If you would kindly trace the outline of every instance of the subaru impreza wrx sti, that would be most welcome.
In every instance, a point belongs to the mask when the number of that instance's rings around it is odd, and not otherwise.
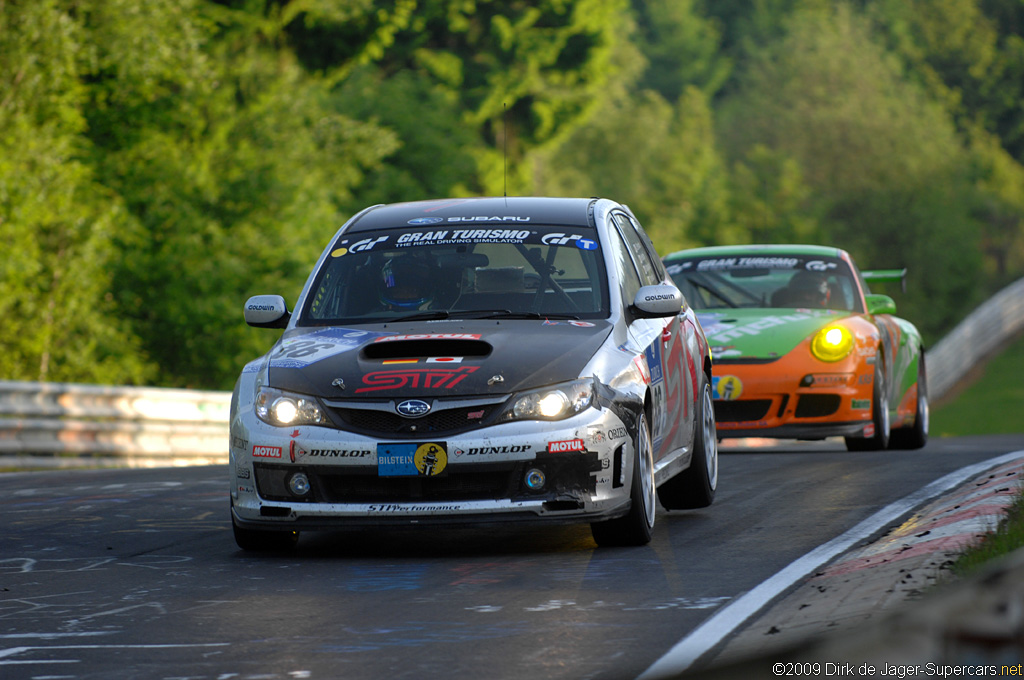
[[[301,532],[371,525],[506,521],[588,522],[598,545],[639,545],[650,541],[658,498],[666,509],[702,507],[712,503],[719,473],[711,388],[711,354],[702,329],[634,215],[625,206],[607,199],[517,197],[456,199],[373,206],[354,216],[329,240],[291,311],[281,295],[256,295],[246,302],[243,315],[250,326],[284,329],[268,353],[244,366],[233,393],[230,418],[230,500],[235,539],[244,550],[293,546]]]

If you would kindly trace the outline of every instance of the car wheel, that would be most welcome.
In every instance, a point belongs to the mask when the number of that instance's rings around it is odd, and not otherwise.
[[[276,551],[286,551],[295,547],[299,537],[299,532],[293,531],[269,531],[248,529],[240,527],[232,520],[233,533],[236,543],[242,550],[263,552]]]
[[[656,505],[653,463],[653,448],[648,424],[645,415],[640,415],[634,449],[636,453],[633,463],[630,500],[632,505],[625,516],[615,519],[591,523],[591,529],[594,540],[600,546],[633,546],[644,545],[650,542],[655,519]]]
[[[694,437],[690,467],[681,472],[658,488],[658,496],[665,509],[687,509],[707,507],[713,502],[717,486],[718,470],[718,445],[715,416],[710,386],[709,382],[705,382],[697,402]]]
[[[872,422],[874,426],[874,437],[845,437],[846,448],[850,451],[869,451],[882,450],[888,447],[890,436],[890,420],[889,415],[888,392],[885,384],[884,367],[881,361],[876,361],[875,368],[872,407]]]
[[[892,432],[889,447],[897,449],[918,449],[924,447],[928,440],[929,430],[930,410],[927,393],[927,384],[924,353],[921,353],[918,358],[917,395],[914,424],[910,427],[898,428]]]

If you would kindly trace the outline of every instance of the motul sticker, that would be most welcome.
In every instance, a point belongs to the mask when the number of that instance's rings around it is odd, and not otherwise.
[[[260,446],[253,446],[252,457],[271,458],[282,458],[282,447]]]
[[[867,423],[863,429],[863,434],[865,438],[871,438],[875,436],[875,427],[874,423]]]
[[[481,338],[481,334],[437,333],[432,334],[414,334],[385,336],[376,338],[374,342],[386,342],[402,340],[446,340],[453,339],[464,340],[462,339],[476,340]]]
[[[565,441],[548,442],[548,452],[552,453],[573,452],[581,452],[585,451],[585,446],[582,439],[574,439]]]

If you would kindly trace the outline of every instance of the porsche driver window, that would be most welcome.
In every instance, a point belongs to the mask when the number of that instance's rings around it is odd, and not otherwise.
[[[414,315],[456,319],[460,315],[478,318],[494,315],[561,316],[568,318],[605,318],[608,314],[608,287],[596,232],[587,228],[531,225],[528,230],[517,225],[512,228],[445,229],[425,230],[421,227],[343,235],[331,250],[330,256],[318,272],[299,325],[321,325],[325,323],[385,321]]]
[[[668,269],[669,274],[693,306],[698,309],[746,308],[817,308],[861,312],[852,272],[846,262],[838,258],[812,257],[795,254],[791,256],[716,258],[697,258],[674,262]]]

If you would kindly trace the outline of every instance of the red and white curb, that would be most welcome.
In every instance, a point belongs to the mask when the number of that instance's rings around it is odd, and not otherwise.
[[[857,550],[820,572],[817,576],[826,578],[924,555],[947,551],[962,551],[995,529],[1021,490],[1021,480],[1024,473],[1024,461],[1014,461],[994,469],[974,483],[927,506],[889,534],[863,549]]]

